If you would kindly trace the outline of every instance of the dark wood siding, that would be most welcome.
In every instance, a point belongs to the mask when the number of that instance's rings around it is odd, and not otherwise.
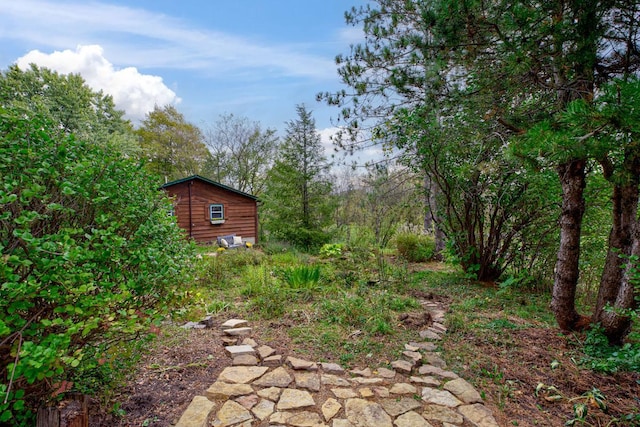
[[[191,180],[173,185],[165,188],[169,195],[175,198],[174,205],[179,226],[185,230],[195,240],[202,243],[214,242],[218,236],[234,234],[253,241],[257,242],[257,202],[253,199],[199,180]],[[209,216],[209,204],[222,204],[224,208],[225,223],[221,224],[211,224]],[[191,206],[189,202],[189,194],[191,194]],[[191,225],[189,219],[191,215]]]

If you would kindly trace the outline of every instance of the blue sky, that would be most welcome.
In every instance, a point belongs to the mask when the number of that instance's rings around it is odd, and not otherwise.
[[[0,0],[0,67],[4,69],[16,62],[24,67],[31,61],[64,73],[75,72],[82,74],[90,85],[112,94],[117,104],[135,123],[155,104],[175,104],[188,120],[200,126],[214,123],[221,114],[230,113],[256,121],[283,134],[286,121],[295,119],[295,104],[304,103],[313,112],[317,127],[325,135],[331,132],[331,118],[336,118],[338,110],[315,101],[316,92],[342,88],[334,62],[335,55],[349,52],[349,45],[361,41],[361,30],[345,25],[343,13],[351,7],[364,4],[365,0],[223,0],[194,1],[152,0],[146,1],[18,0]]]

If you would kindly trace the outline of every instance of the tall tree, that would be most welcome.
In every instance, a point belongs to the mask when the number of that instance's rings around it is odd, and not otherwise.
[[[331,222],[330,194],[332,186],[328,176],[330,165],[325,158],[319,134],[315,127],[315,121],[304,105],[297,105],[296,110],[298,115],[297,119],[287,123],[286,135],[278,153],[278,159],[269,173],[265,193],[263,197],[264,228],[275,237],[283,239],[305,248],[316,246],[324,241],[323,227]]]
[[[140,128],[136,130],[144,156],[147,160],[149,170],[163,177],[168,181],[195,174],[199,174],[210,157],[210,153],[203,141],[203,135],[198,127],[186,121],[183,115],[173,106],[168,105],[163,107],[156,106],[152,112],[148,113]]]
[[[247,118],[236,117],[232,114],[225,114],[220,116],[213,128],[205,130],[205,141],[212,154],[211,159],[206,167],[206,174],[217,181],[247,193],[257,195],[261,194],[264,188],[266,175],[273,163],[278,141],[275,130],[271,129],[263,130],[259,122],[252,122]]]

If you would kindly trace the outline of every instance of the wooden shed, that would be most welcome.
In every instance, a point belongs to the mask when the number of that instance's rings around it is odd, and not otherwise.
[[[208,243],[215,242],[219,236],[225,236],[232,235],[241,236],[243,241],[247,242],[256,243],[258,238],[258,226],[257,197],[232,188],[198,175],[188,177],[167,183],[160,187],[167,192],[174,200],[174,208],[173,213],[177,218],[178,225],[186,231],[189,237],[200,243]]]

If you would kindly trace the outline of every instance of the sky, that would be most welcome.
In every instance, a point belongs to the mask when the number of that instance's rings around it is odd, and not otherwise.
[[[345,23],[344,12],[352,7],[364,4],[366,0],[188,0],[178,2],[171,0],[112,0],[94,1],[72,0],[0,0],[0,67],[3,71],[16,62],[22,69],[32,63],[64,73],[80,73],[91,87],[112,95],[117,105],[135,125],[156,105],[173,104],[191,122],[203,128],[213,125],[221,115],[230,113],[254,121],[283,135],[288,121],[296,119],[295,105],[304,103],[313,113],[317,128],[326,144],[330,134],[334,132],[339,109],[316,101],[316,93],[346,88],[341,83],[334,60],[336,55],[349,53],[350,45],[362,41],[362,31]]]

